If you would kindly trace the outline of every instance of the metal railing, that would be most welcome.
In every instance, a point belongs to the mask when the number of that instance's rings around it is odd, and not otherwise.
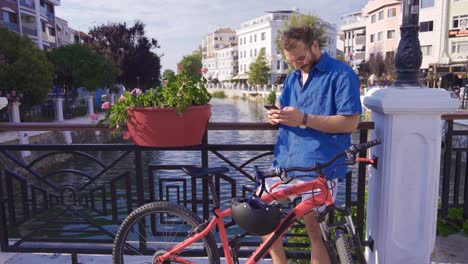
[[[77,254],[110,254],[114,235],[119,225],[130,212],[142,204],[155,200],[168,199],[185,205],[206,219],[211,216],[208,186],[207,180],[191,178],[179,171],[182,166],[195,165],[206,167],[223,165],[230,168],[230,172],[216,179],[217,188],[228,186],[228,191],[222,192],[226,199],[248,195],[251,190],[248,183],[252,183],[251,167],[265,157],[272,154],[273,144],[219,144],[209,142],[210,132],[252,130],[261,132],[278,129],[265,123],[209,123],[208,132],[201,145],[181,148],[150,148],[124,144],[62,144],[0,145],[0,157],[5,165],[0,182],[0,249],[5,252],[37,252],[68,253],[72,254],[72,262],[77,264]],[[344,202],[355,209],[357,214],[356,225],[363,237],[365,210],[366,166],[361,164],[348,174],[344,185],[346,189]],[[1,123],[0,131],[85,131],[94,132],[99,130],[108,131],[109,127],[85,124],[11,123]],[[181,155],[196,156],[197,162],[179,162],[172,164],[156,159],[149,162],[144,158],[150,154],[164,152],[171,153],[176,152]],[[354,143],[368,141],[369,130],[373,128],[373,122],[361,122]],[[80,169],[80,160],[86,160],[94,166],[92,170]],[[33,154],[27,159],[20,158],[21,151],[28,151]],[[295,242],[293,247],[308,248],[309,244]],[[244,158],[229,158],[228,154],[233,152]],[[307,250],[302,250],[302,257],[308,258],[311,253]],[[60,165],[68,161],[71,165],[67,167]],[[241,256],[247,256],[251,252],[241,252]],[[287,234],[291,237],[301,236],[297,234]],[[109,155],[113,154],[112,158],[103,159]],[[247,243],[258,244],[259,240]],[[350,176],[357,173],[357,177]]]
[[[17,23],[10,22],[1,20],[0,23],[0,24],[4,26],[11,31],[19,32],[19,28]]]
[[[457,113],[443,115],[442,119],[446,120],[445,135],[443,139],[442,159],[441,192],[441,205],[439,213],[442,217],[447,217],[449,212],[449,208],[463,208],[463,218],[468,220],[468,135],[468,128],[467,126],[463,129],[461,125],[458,129],[454,126],[454,120],[468,120],[468,112],[459,112]]]
[[[33,9],[35,9],[35,1],[33,0],[19,0],[19,2],[21,6]]]

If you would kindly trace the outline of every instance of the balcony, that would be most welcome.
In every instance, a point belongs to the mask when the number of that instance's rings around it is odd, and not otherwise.
[[[61,4],[61,0],[47,0],[47,1],[56,6],[60,6]]]
[[[22,31],[23,34],[26,35],[35,36],[37,37],[38,35],[37,28],[34,28],[23,26]]]
[[[29,8],[31,9],[35,9],[35,4],[34,0],[20,0],[19,3],[20,1],[20,6],[23,7]]]
[[[19,32],[19,28],[17,23],[14,23],[6,21],[0,21],[0,25],[2,25],[2,26],[7,28],[8,30],[16,32]]]

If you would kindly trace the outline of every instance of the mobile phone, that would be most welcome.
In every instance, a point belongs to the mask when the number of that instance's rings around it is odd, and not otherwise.
[[[264,105],[264,106],[267,110],[278,109],[279,109],[277,106],[273,105]]]

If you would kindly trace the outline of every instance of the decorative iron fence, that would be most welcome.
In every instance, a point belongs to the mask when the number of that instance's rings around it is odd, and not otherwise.
[[[237,142],[229,144],[210,143],[209,136],[213,131],[227,131],[258,130],[259,135],[266,130],[275,130],[276,128],[264,123],[211,123],[206,137],[201,145],[182,148],[148,148],[125,144],[21,145],[0,145],[0,151],[4,166],[0,182],[0,249],[5,252],[37,252],[68,253],[72,254],[72,262],[77,264],[77,254],[110,254],[115,232],[122,221],[132,210],[145,203],[157,200],[170,200],[188,207],[205,219],[211,216],[208,184],[206,180],[191,178],[180,171],[181,166],[193,165],[206,167],[223,165],[229,167],[230,172],[216,177],[216,187],[221,190],[225,207],[231,198],[244,196],[251,192],[253,165],[263,162],[263,158],[272,154],[273,144],[241,144]],[[357,216],[356,225],[363,236],[365,200],[366,166],[361,164],[353,172],[347,173],[344,202],[356,209]],[[35,123],[27,124],[0,124],[0,130],[42,131],[109,130],[104,126],[78,124],[74,125]],[[373,128],[373,122],[360,122],[355,143],[368,141],[368,131]],[[300,256],[309,258],[308,244],[295,242],[286,245],[288,249],[297,248]],[[168,153],[185,158],[175,163],[160,153]],[[21,158],[20,151],[29,151],[34,154],[28,159]],[[260,243],[259,239],[254,238],[242,244],[247,246]],[[91,165],[83,169],[80,164],[84,161]],[[240,252],[242,256],[247,256],[250,252],[246,250]],[[302,235],[289,233],[289,238]],[[228,153],[237,153],[233,159]]]
[[[442,168],[441,189],[441,204],[439,214],[443,217],[447,217],[449,212],[449,208],[463,208],[463,218],[468,219],[468,149],[468,126],[463,126],[466,128],[455,128],[454,124],[454,120],[464,120],[468,119],[468,112],[460,112],[458,113],[443,115],[443,119],[446,120],[445,135],[443,139]]]

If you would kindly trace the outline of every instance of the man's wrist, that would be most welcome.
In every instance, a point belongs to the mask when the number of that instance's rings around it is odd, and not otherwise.
[[[299,128],[303,129],[307,128],[307,126],[308,114],[304,113],[301,123],[300,122]]]

